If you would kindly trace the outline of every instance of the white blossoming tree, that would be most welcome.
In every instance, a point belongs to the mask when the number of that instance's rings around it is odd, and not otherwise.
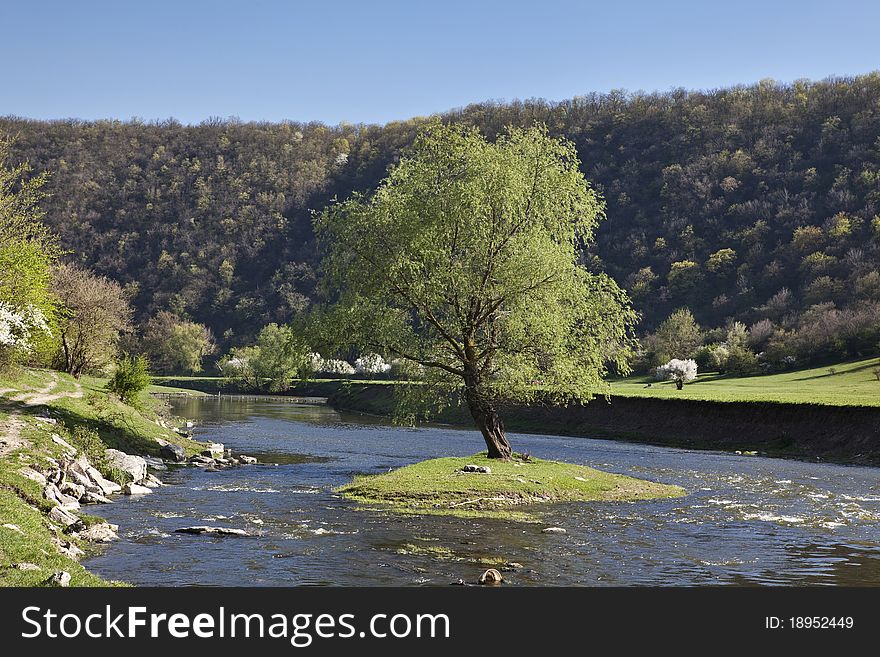
[[[391,365],[387,363],[380,355],[373,353],[369,353],[357,358],[354,365],[357,373],[369,376],[388,373],[391,369]]]
[[[679,359],[672,359],[665,364],[658,367],[656,371],[657,378],[661,380],[673,380],[678,390],[682,389],[685,383],[695,380],[697,376],[697,363],[692,359],[683,360]]]

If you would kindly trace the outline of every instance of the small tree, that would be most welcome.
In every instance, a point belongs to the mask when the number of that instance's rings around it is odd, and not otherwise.
[[[692,313],[688,308],[681,308],[673,313],[660,325],[655,333],[653,342],[656,352],[665,356],[678,359],[691,357],[702,342],[702,330],[696,322]]]
[[[695,380],[697,376],[697,363],[691,359],[684,360],[678,359],[671,359],[669,362],[657,368],[657,378],[661,380],[674,380],[678,390],[682,390],[685,383]]]
[[[167,311],[160,311],[146,323],[144,330],[143,345],[155,370],[162,373],[195,373],[201,371],[204,358],[213,353],[216,349],[211,332],[205,325],[182,319]]]
[[[305,376],[312,371],[312,355],[308,344],[290,327],[271,323],[260,330],[256,345],[233,349],[227,357],[221,360],[219,367],[226,376],[236,379],[255,389],[276,392],[287,390],[293,378]]]
[[[59,368],[78,378],[86,371],[96,371],[110,363],[116,353],[120,333],[130,330],[132,312],[121,287],[115,282],[74,265],[61,265],[55,269],[53,277],[53,288],[63,307],[60,324],[60,334],[61,346],[56,359]]]
[[[391,365],[387,363],[379,354],[371,353],[362,356],[355,360],[354,366],[356,373],[368,376],[373,376],[388,373],[391,369]]]
[[[151,381],[148,362],[143,355],[133,356],[125,354],[117,360],[114,373],[107,385],[107,389],[117,395],[125,402],[131,405],[139,405],[139,394],[150,385]]]
[[[324,262],[336,304],[320,324],[328,341],[406,359],[426,367],[425,385],[411,387],[421,392],[419,406],[459,393],[484,439],[490,458],[509,458],[512,453],[500,415],[501,404],[509,402],[589,400],[595,392],[605,390],[602,379],[609,361],[624,370],[631,351],[631,331],[635,316],[624,293],[607,275],[592,273],[579,264],[583,245],[590,242],[604,207],[582,176],[574,144],[550,137],[545,128],[511,129],[490,143],[476,129],[437,122],[427,127],[371,198],[359,196],[331,207],[316,219],[316,230],[329,252]]]

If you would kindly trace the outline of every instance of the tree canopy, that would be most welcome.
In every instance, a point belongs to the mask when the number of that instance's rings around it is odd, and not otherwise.
[[[635,316],[624,293],[607,275],[589,272],[579,261],[579,249],[590,240],[603,214],[603,204],[581,174],[577,154],[572,143],[551,137],[545,127],[513,128],[488,142],[477,129],[437,122],[427,126],[372,196],[357,195],[328,209],[316,219],[316,230],[326,247],[325,276],[329,289],[341,291],[324,323],[342,343],[413,361],[425,367],[433,383],[460,391],[485,439],[490,457],[510,457],[511,451],[497,410],[507,400],[527,402],[540,395],[553,401],[587,400],[600,389],[608,361],[625,368]]]

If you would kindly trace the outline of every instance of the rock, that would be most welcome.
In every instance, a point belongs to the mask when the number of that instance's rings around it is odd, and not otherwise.
[[[105,504],[112,503],[112,500],[104,496],[97,492],[87,491],[80,500],[80,504]]]
[[[107,449],[105,453],[111,466],[128,474],[135,483],[141,482],[147,475],[147,466],[146,462],[142,457],[128,454],[114,449]]]
[[[85,554],[80,548],[70,541],[65,541],[57,539],[53,539],[55,544],[61,554],[75,560],[77,560]]]
[[[66,441],[59,435],[53,433],[51,436],[52,441],[57,444],[63,447],[71,456],[75,456],[78,450]]]
[[[216,443],[209,443],[206,448],[202,453],[204,455],[216,457],[223,457],[225,454],[225,448],[223,444],[214,442]],[[205,454],[206,451],[209,454]]]
[[[579,476],[575,476],[574,479],[578,481],[585,482],[588,480],[584,478]]]
[[[567,530],[563,528],[559,527],[550,527],[540,530],[545,534],[566,534]]]
[[[479,577],[479,584],[484,585],[497,585],[502,583],[503,578],[500,572],[495,569],[488,569]]]
[[[189,421],[189,420],[185,422],[185,427],[186,429],[190,429],[194,428],[195,424],[193,421]]]
[[[230,528],[206,526],[195,526],[191,527],[180,528],[174,531],[180,533],[200,535],[223,535],[250,536],[245,530]]]
[[[151,488],[155,488],[160,487],[164,485],[157,477],[149,473],[146,478],[143,480],[142,485]]]
[[[215,460],[213,458],[200,455],[195,455],[189,458],[189,462],[194,464],[198,466],[212,466],[215,464]]]
[[[124,485],[122,490],[125,495],[143,495],[152,493],[152,489],[146,486],[135,483],[128,483]]]
[[[117,533],[118,529],[118,525],[114,525],[107,523],[98,523],[79,533],[79,538],[94,542],[110,542],[119,538]]]
[[[491,469],[486,466],[479,466],[471,464],[467,464],[461,468],[461,472],[470,473],[474,473],[491,474]]]
[[[186,460],[186,453],[183,447],[172,443],[165,443],[160,449],[160,456],[164,459],[175,462],[182,462]]]
[[[2,527],[11,531],[13,531],[22,535],[26,535],[20,527],[12,523],[3,523]]]
[[[52,575],[47,581],[47,585],[57,587],[69,587],[71,580],[71,574],[65,571],[60,571]]]
[[[35,416],[34,419],[38,421],[53,425],[57,424],[57,420],[53,418],[41,416]]]
[[[258,462],[256,458],[249,456],[241,455],[237,458],[244,464],[255,464]]]
[[[167,467],[161,459],[154,457],[143,457],[150,469],[156,470],[163,471],[167,470]]]
[[[73,525],[80,520],[78,517],[66,510],[60,506],[55,506],[49,512],[48,517],[52,520],[66,527]]]
[[[102,495],[106,496],[112,494],[121,492],[122,487],[114,482],[110,481],[103,477],[99,471],[95,468],[83,457],[72,463],[68,471],[71,473],[77,473],[91,482],[93,486],[97,487]],[[89,486],[85,487],[89,490]]]
[[[505,571],[513,571],[521,569],[524,567],[521,563],[515,562],[507,562],[501,566],[500,570]]]
[[[79,508],[79,504],[78,499],[62,493],[56,485],[48,482],[43,491],[44,497],[51,502],[62,507],[67,510],[74,510]]]
[[[47,483],[46,477],[41,473],[27,466],[20,469],[19,472],[21,475],[43,486]]]
[[[79,500],[86,494],[86,487],[80,484],[69,481],[65,481],[60,487],[61,492],[74,498]]]
[[[12,568],[19,570],[26,571],[34,571],[41,570],[40,566],[32,563],[26,562],[21,562],[12,564]]]

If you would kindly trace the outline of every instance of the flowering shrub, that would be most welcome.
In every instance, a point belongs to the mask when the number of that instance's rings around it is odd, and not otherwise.
[[[697,363],[692,359],[685,360],[677,359],[672,359],[665,364],[656,369],[656,375],[659,380],[673,380],[679,390],[683,388],[684,383],[695,380],[697,376]]]
[[[355,371],[360,374],[372,375],[388,373],[391,369],[391,365],[385,362],[383,358],[379,355],[374,353],[370,353],[360,357],[355,362]]]
[[[346,376],[355,374],[358,370],[346,361],[337,359],[324,359],[318,352],[314,352],[308,355],[312,371],[321,374]]]
[[[41,333],[51,335],[46,319],[42,312],[34,306],[28,305],[23,308],[17,308],[9,303],[0,301],[0,347],[28,352],[33,349],[35,336]]]

